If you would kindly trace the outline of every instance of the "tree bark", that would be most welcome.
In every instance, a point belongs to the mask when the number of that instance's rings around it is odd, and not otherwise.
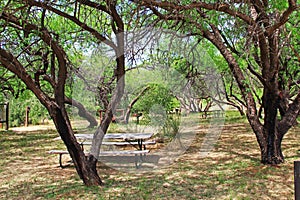
[[[66,112],[57,107],[54,111],[51,111],[51,115],[55,125],[62,139],[66,146],[74,164],[76,170],[79,176],[83,181],[86,186],[98,185],[102,185],[103,184],[98,174],[96,169],[96,165],[94,164],[91,165],[91,160],[97,162],[97,158],[96,160],[93,156],[88,156],[88,158],[86,158],[84,153],[81,147],[77,141],[75,137],[69,121],[66,115],[62,113]]]
[[[94,134],[92,145],[90,151],[90,155],[88,160],[89,162],[89,166],[91,166],[93,170],[96,166],[97,159],[99,156],[102,141],[105,135],[112,120],[114,111],[115,111],[124,93],[125,81],[125,57],[124,53],[125,49],[124,24],[124,23],[117,11],[114,2],[107,2],[107,5],[111,13],[112,19],[112,29],[116,37],[116,47],[115,51],[116,61],[116,68],[114,72],[114,76],[116,77],[117,82],[116,87],[113,93],[110,101],[106,110],[105,116],[97,130]]]
[[[18,76],[35,95],[47,109],[59,133],[69,152],[79,176],[86,185],[101,185],[102,183],[94,167],[93,168],[89,166],[84,154],[74,135],[65,107],[65,92],[64,94],[65,83],[67,76],[67,65],[66,59],[67,57],[64,51],[58,43],[52,39],[51,35],[45,28],[41,32],[38,26],[24,21],[24,30],[29,32],[33,30],[38,31],[40,37],[44,42],[46,44],[51,47],[58,63],[58,70],[57,77],[52,77],[52,84],[55,99],[51,98],[37,86],[37,84],[29,74],[26,69],[13,54],[0,47],[0,61],[3,66]],[[20,25],[20,21],[16,17],[6,13],[3,13],[1,17],[16,25]]]
[[[64,101],[64,93],[59,92],[56,87],[55,96],[55,100],[48,97],[40,88],[36,87],[35,83],[31,77],[26,71],[20,62],[11,54],[4,50],[0,48],[0,62],[9,70],[17,75],[35,95],[40,101],[47,109],[59,133],[69,152],[71,157],[74,162],[75,167],[80,177],[86,185],[101,185],[102,183],[100,178],[95,170],[95,166],[91,167],[88,163],[82,150],[75,137],[65,110]]]
[[[281,150],[281,144],[282,138],[278,136],[280,136],[280,134],[277,130],[277,111],[279,106],[279,102],[277,90],[276,83],[273,83],[274,88],[265,88],[264,93],[263,99],[264,113],[264,136],[267,145],[265,146],[266,150],[262,152],[262,163],[269,164],[279,164],[283,162],[284,160]]]
[[[282,140],[283,138],[281,134],[277,132],[274,133],[276,134],[269,134],[267,143],[261,151],[261,161],[263,164],[267,164],[276,165],[284,162],[284,157],[282,152],[281,147]]]
[[[79,116],[85,118],[89,123],[88,129],[89,128],[90,128],[94,127],[98,125],[98,123],[94,116],[86,110],[84,106],[79,102],[76,101],[76,100],[69,98],[66,97],[65,99],[65,103],[70,104],[68,105],[76,106],[74,107],[78,108],[78,112]]]

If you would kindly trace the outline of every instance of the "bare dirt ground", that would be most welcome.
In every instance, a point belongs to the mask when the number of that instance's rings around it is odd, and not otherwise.
[[[292,129],[285,137],[282,147],[286,160],[284,164],[277,166],[268,166],[260,164],[260,154],[255,137],[248,125],[243,123],[226,124],[219,139],[212,152],[205,157],[200,157],[199,150],[206,133],[206,126],[199,126],[196,137],[189,149],[172,164],[168,166],[142,174],[125,173],[108,167],[99,163],[99,173],[106,185],[102,187],[84,187],[72,166],[64,169],[58,168],[58,159],[56,155],[48,155],[46,151],[64,147],[61,142],[52,140],[58,136],[51,126],[33,127],[15,129],[11,132],[0,132],[0,157],[0,199],[271,199],[293,199],[294,192],[293,179],[293,161],[299,160],[300,138],[300,127]]]

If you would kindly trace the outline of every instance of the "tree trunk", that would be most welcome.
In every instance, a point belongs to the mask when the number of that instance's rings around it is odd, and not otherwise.
[[[280,96],[278,95],[278,91],[276,83],[269,82],[275,87],[269,88],[265,88],[264,91],[263,97],[264,119],[264,125],[263,130],[264,142],[260,144],[261,148],[261,162],[265,164],[279,164],[284,162],[284,157],[282,153],[281,147],[281,143],[283,138],[283,134],[278,130],[278,121],[277,117],[280,99]]]
[[[212,42],[220,51],[229,64],[229,67],[236,80],[247,106],[247,117],[250,124],[255,134],[260,147],[261,153],[261,162],[265,164],[278,164],[283,162],[284,158],[281,149],[281,142],[285,132],[282,131],[278,132],[278,124],[277,113],[279,106],[278,87],[277,76],[276,72],[271,72],[265,69],[270,69],[270,63],[267,56],[268,50],[265,49],[266,44],[265,39],[261,39],[262,44],[260,44],[264,51],[262,54],[264,66],[263,74],[265,86],[264,85],[263,103],[264,115],[265,113],[264,121],[264,125],[260,122],[257,114],[257,110],[254,97],[252,93],[246,88],[250,88],[248,84],[244,81],[246,80],[241,69],[233,56],[224,45],[221,39],[222,38],[217,29],[213,25],[212,27],[214,35],[209,32],[210,31],[204,32],[204,36]]]
[[[284,157],[282,153],[281,146],[282,141],[283,137],[277,132],[273,135],[269,135],[269,137],[267,144],[264,147],[264,149],[261,149],[261,162],[264,164],[269,164],[274,165],[279,164],[284,162]],[[274,135],[274,138],[269,138],[272,137],[273,137]]]
[[[150,89],[150,86],[145,86],[147,87],[144,87],[140,93],[131,101],[127,108],[126,112],[124,116],[124,123],[127,124],[128,124],[129,119],[131,111],[132,108],[134,104],[138,101],[140,97],[144,95],[147,90]]]
[[[96,185],[102,185],[102,182],[97,172],[96,167],[97,159],[90,155],[87,160],[86,156],[85,155],[75,137],[68,118],[63,113],[65,112],[60,109],[61,108],[56,108],[54,112],[52,112],[52,117],[56,127],[62,139],[65,144],[74,163],[77,172],[79,176],[83,181],[85,185],[89,186]]]
[[[76,100],[69,98],[66,97],[65,99],[65,103],[69,104],[70,105],[75,106],[78,110],[78,112],[79,116],[84,118],[90,123],[88,127],[88,128],[92,128],[98,125],[97,121],[93,115],[87,111],[83,105],[79,102],[76,101]]]
[[[267,150],[263,156],[262,162],[264,163],[265,162],[269,164],[278,164],[282,162],[283,162],[283,158],[278,157],[279,153],[280,150],[277,149],[278,139],[277,140],[278,133],[276,129],[277,116],[278,102],[278,96],[276,93],[276,89],[271,90],[267,88],[264,91],[263,106],[264,104],[264,112],[265,116],[264,117],[264,135],[266,139],[267,143]],[[267,159],[264,157],[267,156]]]

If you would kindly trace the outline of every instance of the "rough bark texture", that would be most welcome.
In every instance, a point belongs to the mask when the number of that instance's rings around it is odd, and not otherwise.
[[[75,166],[77,172],[79,176],[83,181],[85,185],[89,186],[96,185],[102,185],[102,182],[99,176],[95,167],[97,165],[90,165],[91,160],[95,160],[94,156],[89,156],[87,160],[84,153],[83,152],[81,147],[74,136],[74,134],[69,121],[66,117],[65,112],[60,109],[61,108],[56,108],[56,110],[53,110],[51,114],[53,120],[59,133],[67,148],[69,152]]]

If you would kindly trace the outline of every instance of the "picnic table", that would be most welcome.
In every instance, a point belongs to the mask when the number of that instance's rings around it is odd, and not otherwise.
[[[135,164],[137,168],[140,166],[141,161],[143,161],[143,156],[150,152],[147,150],[146,145],[152,145],[156,143],[155,141],[146,141],[149,139],[153,136],[153,133],[108,133],[104,135],[104,140],[101,145],[106,145],[123,146],[130,145],[136,148],[135,150],[101,151],[100,152],[100,157],[106,156],[129,155],[135,155]],[[84,145],[91,145],[93,140],[94,134],[76,134],[74,135],[82,147],[83,151],[84,149]],[[68,154],[68,151],[62,150],[52,150],[47,153],[54,154],[59,154],[59,161],[60,167],[65,168],[62,164],[62,155],[64,154]],[[54,139],[59,141],[60,136]],[[84,154],[88,155],[88,153]]]
[[[146,145],[151,144],[155,144],[155,141],[145,141],[149,139],[153,136],[153,133],[108,133],[104,135],[104,140],[101,145],[113,145],[120,146],[127,145],[138,146],[137,150],[142,150],[142,149],[146,150]],[[82,146],[83,145],[91,145],[91,140],[92,142],[94,134],[75,134],[75,136]]]
[[[201,111],[200,114],[201,118],[205,119],[208,118],[223,118],[225,116],[223,111],[219,110],[212,110],[208,111]]]

